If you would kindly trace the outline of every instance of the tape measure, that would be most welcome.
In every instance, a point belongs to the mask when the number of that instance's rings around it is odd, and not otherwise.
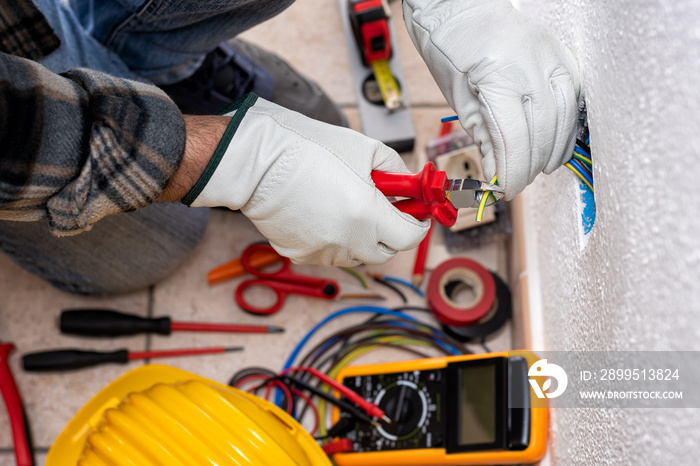
[[[345,367],[338,375],[337,379],[380,407],[393,422],[374,425],[357,421],[353,430],[346,434],[346,443],[352,444],[352,452],[333,454],[333,460],[338,466],[393,465],[400,466],[493,464],[532,464],[544,456],[547,441],[548,415],[546,400],[538,399],[529,386],[527,369],[539,359],[530,352],[503,352],[414,360],[384,364]],[[334,419],[338,421],[341,415],[336,409]]]
[[[392,55],[392,49],[388,23],[390,15],[388,5],[382,0],[349,0],[349,9],[350,21],[357,45],[364,65],[373,69],[375,79],[379,88],[385,106],[390,112],[404,106],[401,91],[389,67],[388,62]]]

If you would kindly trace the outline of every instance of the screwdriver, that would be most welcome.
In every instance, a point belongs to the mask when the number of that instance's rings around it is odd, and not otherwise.
[[[235,333],[279,333],[285,330],[281,327],[258,325],[245,325],[214,323],[188,322],[173,322],[169,317],[147,318],[107,309],[76,309],[62,311],[60,317],[60,328],[63,333],[87,336],[116,336],[131,335],[139,333],[153,333],[168,335],[173,331],[230,332]]]
[[[211,347],[207,348],[195,348],[138,352],[131,352],[126,349],[122,349],[110,352],[89,351],[73,349],[51,350],[25,354],[22,359],[24,370],[32,372],[40,372],[78,369],[106,363],[117,363],[124,364],[133,360],[168,357],[214,354],[244,350],[242,347]]]

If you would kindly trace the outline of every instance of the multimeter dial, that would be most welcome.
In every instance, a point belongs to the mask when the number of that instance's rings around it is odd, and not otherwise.
[[[399,380],[395,384],[381,389],[374,401],[393,422],[385,423],[377,429],[387,439],[397,440],[413,433],[424,425],[428,417],[429,395],[425,389],[408,380]]]
[[[428,448],[440,446],[444,441],[443,434],[445,426],[442,407],[444,403],[443,370],[434,370],[397,373],[353,377],[343,380],[345,384],[379,406],[393,422],[382,422],[377,428],[364,423],[358,423],[354,431],[347,435],[354,442],[355,451],[399,450],[417,448]]]

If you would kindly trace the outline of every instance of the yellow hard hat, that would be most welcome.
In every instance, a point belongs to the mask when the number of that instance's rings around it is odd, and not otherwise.
[[[242,391],[175,368],[159,365],[146,365],[127,373],[107,386],[83,407],[68,424],[49,450],[46,462],[47,466],[72,465],[89,466],[136,465],[140,466],[161,465],[175,466],[218,465],[330,466],[331,462],[316,442],[291,416],[267,401]]]

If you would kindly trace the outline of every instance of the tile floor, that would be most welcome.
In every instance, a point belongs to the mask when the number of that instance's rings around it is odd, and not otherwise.
[[[73,347],[103,350],[126,348],[135,350],[222,345],[243,345],[244,352],[199,357],[162,359],[158,362],[176,366],[225,383],[233,373],[244,367],[255,365],[278,369],[301,336],[320,319],[344,305],[292,297],[282,311],[269,318],[254,317],[239,310],[233,300],[233,292],[239,280],[208,286],[205,278],[208,270],[239,255],[245,246],[263,238],[242,214],[214,209],[206,237],[187,262],[168,278],[151,289],[107,298],[89,298],[73,296],[56,290],[19,268],[4,256],[0,255],[0,339],[14,342],[18,348],[11,358],[11,364],[28,412],[38,453],[37,464],[43,464],[46,451],[69,419],[100,388],[135,365],[106,365],[91,369],[66,373],[31,374],[21,371],[19,360],[22,353],[48,348]],[[246,38],[284,56],[296,67],[316,80],[345,110],[353,127],[359,128],[359,117],[350,77],[348,54],[337,1],[298,0],[295,4],[279,16],[245,34]],[[119,309],[147,316],[171,315],[175,319],[279,325],[286,328],[286,333],[273,335],[239,335],[180,333],[169,336],[138,336],[115,339],[84,339],[61,335],[55,324],[59,311],[64,308],[89,306]],[[417,134],[415,152],[403,155],[409,168],[419,169],[425,160],[424,145],[438,134],[441,117],[452,113],[403,28],[399,1],[391,4],[394,12],[398,45]],[[483,248],[461,252],[507,278],[507,260],[504,244],[492,244]],[[410,279],[414,251],[402,253],[385,266],[361,267],[360,271],[373,271]],[[0,466],[14,464],[11,435],[5,410],[0,408]],[[349,289],[360,286],[351,276],[339,270],[305,266],[298,268],[299,272],[331,276]],[[442,233],[438,230],[434,234],[427,266],[428,271],[450,256],[442,242]],[[508,328],[489,344],[494,351],[511,348],[511,332]],[[401,302],[384,289],[376,288],[390,299],[382,303],[390,308]],[[395,358],[402,355],[376,353],[369,357],[376,359]],[[421,305],[425,302],[417,296],[411,296],[411,304]]]

